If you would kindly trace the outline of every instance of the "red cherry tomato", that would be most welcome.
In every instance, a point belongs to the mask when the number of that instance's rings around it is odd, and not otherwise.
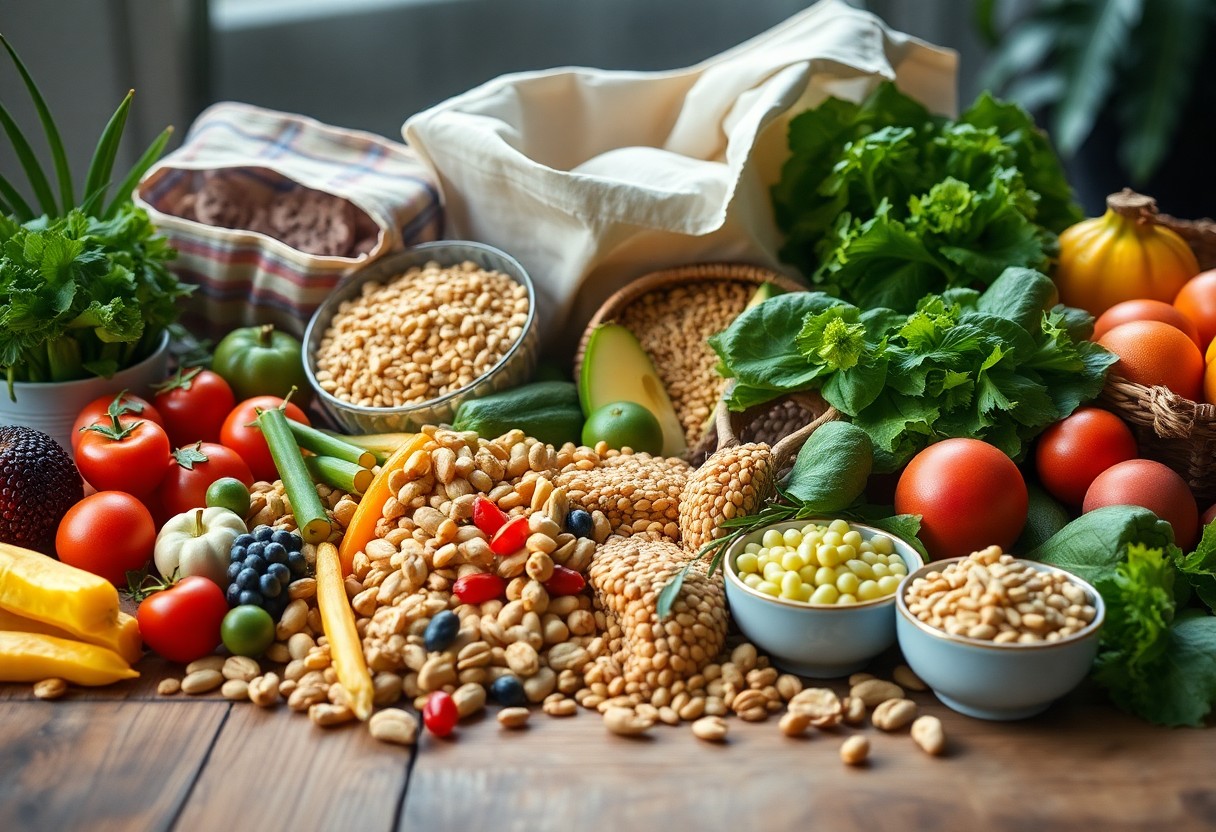
[[[240,456],[231,449],[215,443],[200,442],[188,447],[179,449],[172,454],[159,493],[161,504],[169,516],[205,506],[207,488],[217,480],[226,477],[233,477],[239,480],[247,487],[252,487],[254,480],[249,468]]]
[[[473,573],[459,578],[452,584],[452,591],[463,604],[478,604],[503,597],[506,589],[506,582],[500,577],[494,574],[486,573]]]
[[[947,558],[966,555],[995,544],[1008,551],[1020,534],[1027,518],[1028,494],[1022,475],[1011,459],[995,447],[979,440],[967,438],[951,438],[928,446],[912,459],[901,475],[895,491],[895,512],[922,515],[919,536],[933,558]]]
[[[1099,474],[1116,464],[1136,457],[1138,452],[1135,438],[1129,427],[1116,414],[1094,407],[1080,407],[1071,415],[1047,428],[1036,443],[1035,465],[1040,480],[1047,491],[1058,500],[1079,509],[1090,485]]]
[[[458,709],[451,695],[443,691],[435,691],[429,695],[423,709],[423,721],[428,730],[433,734],[440,737],[445,737],[451,734],[457,724],[459,717]]]
[[[101,423],[109,423],[108,408],[117,400],[121,409],[120,423],[125,425],[144,419],[154,422],[163,427],[164,423],[162,416],[150,402],[138,396],[123,391],[117,395],[107,395],[93,400],[81,410],[74,423],[71,438],[73,453],[83,435],[80,430],[89,425]]]
[[[479,495],[474,501],[473,522],[478,529],[487,535],[492,536],[504,525],[508,522],[508,516],[491,500],[484,496]]]
[[[199,576],[188,576],[167,589],[153,594],[140,603],[137,612],[138,625],[145,644],[159,655],[171,661],[186,664],[212,653],[221,642],[221,625],[229,609],[223,592],[212,580]]]
[[[543,584],[547,592],[551,597],[557,597],[576,594],[582,591],[586,585],[584,577],[576,570],[560,565],[555,565],[552,576]]]
[[[85,497],[69,509],[58,526],[55,543],[56,552],[60,561],[97,575],[120,587],[127,585],[126,572],[144,569],[151,560],[157,532],[156,525],[150,512],[136,497],[121,491],[103,491]]]
[[[235,396],[229,384],[218,374],[202,368],[195,368],[184,372],[180,370],[157,389],[154,403],[163,417],[166,431],[173,446],[178,447],[200,441],[218,443],[224,421],[235,406]]]
[[[507,556],[522,548],[525,544],[530,533],[528,517],[520,516],[510,520],[497,531],[491,538],[490,545],[491,551],[500,556]]]
[[[97,491],[113,490],[126,492],[140,498],[148,497],[160,483],[165,473],[165,462],[170,452],[169,440],[163,428],[151,421],[143,420],[124,425],[120,417],[116,415],[107,423],[94,425],[85,430],[75,452],[77,466],[84,479]]]
[[[241,402],[229,414],[221,427],[221,444],[237,452],[248,466],[255,480],[273,482],[279,477],[267,444],[259,429],[254,424],[258,411],[283,406],[284,400],[275,396],[257,396]],[[287,402],[285,410],[286,418],[308,425],[312,424],[303,411],[293,403]]]

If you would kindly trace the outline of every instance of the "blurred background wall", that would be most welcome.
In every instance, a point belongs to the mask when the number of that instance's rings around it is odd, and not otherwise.
[[[0,28],[30,67],[63,131],[76,174],[82,177],[98,134],[128,88],[137,90],[119,164],[131,162],[167,123],[176,126],[178,139],[204,105],[216,100],[237,100],[308,115],[335,125],[365,129],[400,140],[400,124],[413,113],[505,72],[569,65],[646,70],[682,67],[713,55],[771,27],[810,4],[807,0],[3,0],[0,4]],[[874,10],[894,28],[961,51],[960,102],[972,99],[983,52],[970,18],[970,4],[954,0],[856,0],[853,4]],[[0,62],[0,99],[27,132],[37,133],[36,115],[8,61]],[[9,179],[21,179],[6,142],[0,142],[0,169]]]

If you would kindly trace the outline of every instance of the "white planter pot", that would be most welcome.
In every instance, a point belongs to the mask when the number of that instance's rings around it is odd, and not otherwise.
[[[166,332],[158,349],[142,362],[119,372],[108,379],[98,377],[66,382],[14,382],[16,401],[11,400],[4,385],[0,382],[0,425],[20,425],[46,432],[71,454],[71,429],[82,408],[99,396],[114,395],[123,390],[150,398],[152,387],[166,378],[169,358],[169,336]]]

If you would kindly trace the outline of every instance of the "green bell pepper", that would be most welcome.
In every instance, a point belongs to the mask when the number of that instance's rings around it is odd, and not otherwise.
[[[304,370],[301,342],[289,333],[276,330],[272,324],[239,328],[227,334],[216,347],[211,368],[228,382],[236,394],[238,401],[261,395],[272,395],[286,398],[293,385],[297,390],[292,399],[302,405],[307,402],[312,392],[307,382]]]

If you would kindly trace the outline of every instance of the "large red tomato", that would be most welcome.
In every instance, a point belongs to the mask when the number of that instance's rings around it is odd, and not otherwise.
[[[75,461],[82,476],[94,489],[123,491],[141,498],[149,496],[162,480],[165,473],[165,465],[170,453],[170,444],[164,429],[152,421],[144,420],[124,425],[121,419],[110,419],[108,424],[104,421],[84,431],[75,452]]]
[[[931,445],[915,455],[901,475],[895,491],[895,508],[898,513],[919,514],[922,518],[919,536],[932,558],[939,559],[966,555],[995,544],[1008,551],[1020,534],[1027,518],[1028,504],[1027,488],[1019,470],[1009,457],[991,445],[976,439],[952,438]]]
[[[144,569],[151,560],[157,532],[153,518],[148,509],[134,496],[121,491],[102,491],[86,497],[69,509],[58,526],[56,537],[56,553],[61,561],[100,576],[120,587],[126,585],[126,572]]]
[[[81,429],[87,426],[109,421],[108,410],[117,398],[120,411],[120,423],[126,425],[145,418],[163,427],[164,423],[162,416],[150,402],[138,396],[123,391],[117,395],[108,395],[97,398],[85,406],[78,415],[73,426],[71,439],[73,453],[77,447],[82,436]]]
[[[1079,508],[1090,485],[1097,476],[1115,464],[1138,457],[1137,443],[1129,427],[1116,415],[1108,411],[1092,407],[1081,407],[1068,417],[1048,428],[1038,439],[1035,456],[1036,469],[1042,485],[1055,498],[1075,508]]]
[[[1197,503],[1185,480],[1168,466],[1149,459],[1133,459],[1116,464],[1102,473],[1093,481],[1084,498],[1083,512],[1088,512],[1100,507],[1114,505],[1134,505],[1147,508],[1172,526],[1176,543],[1185,551],[1190,551],[1198,537],[1199,525],[1199,513]]]
[[[267,444],[259,429],[254,424],[259,410],[278,408],[284,404],[284,399],[274,396],[257,396],[239,403],[226,418],[221,430],[221,443],[239,454],[248,466],[255,480],[273,482],[279,477]],[[287,402],[285,410],[286,418],[308,425],[312,424],[303,411],[293,403]]]
[[[226,477],[233,477],[239,480],[247,487],[252,487],[254,480],[249,468],[237,452],[225,446],[213,443],[201,442],[188,447],[179,449],[171,456],[163,482],[158,490],[162,507],[169,516],[205,506],[207,489],[216,480]]]
[[[154,401],[164,420],[165,428],[173,447],[180,447],[200,441],[218,443],[223,423],[235,405],[235,397],[229,384],[219,375],[209,370],[196,368],[184,372],[180,371],[158,388]]]

